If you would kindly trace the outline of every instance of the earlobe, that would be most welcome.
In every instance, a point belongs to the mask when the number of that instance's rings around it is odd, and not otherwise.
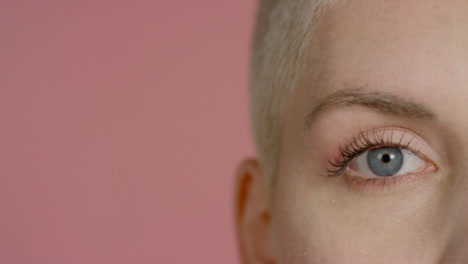
[[[270,264],[275,263],[272,258],[272,254],[270,238],[270,223],[271,219],[270,211],[268,185],[257,160],[255,159],[249,159],[244,161],[239,165],[236,177],[235,204],[235,220],[242,261],[243,264]]]

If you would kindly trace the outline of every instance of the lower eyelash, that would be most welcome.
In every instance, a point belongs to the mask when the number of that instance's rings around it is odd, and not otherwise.
[[[350,174],[344,174],[343,178],[347,182],[349,186],[356,190],[363,191],[371,190],[373,189],[388,190],[396,186],[401,184],[405,185],[416,181],[422,178],[420,173],[426,173],[438,171],[436,166],[427,166],[424,170],[419,172],[405,175],[398,175],[390,177],[374,178],[363,178]]]
[[[379,187],[383,189],[386,185],[388,187],[396,184],[394,183],[396,183],[401,180],[401,176],[394,177],[376,178],[365,179],[360,177],[356,177],[351,175],[345,175],[344,177],[347,182],[352,186],[357,187]]]
[[[339,156],[335,160],[327,160],[331,167],[331,169],[327,169],[327,176],[332,177],[337,177],[342,175],[352,160],[357,156],[369,150],[374,148],[387,146],[390,147],[396,147],[407,150],[413,138],[412,136],[407,142],[403,142],[403,139],[407,133],[403,132],[398,142],[393,141],[393,133],[394,129],[390,128],[385,129],[376,129],[366,132],[360,131],[358,137],[353,137],[352,142],[344,146],[339,146]],[[417,152],[412,151],[413,153],[418,154]],[[374,134],[374,137],[369,136]]]

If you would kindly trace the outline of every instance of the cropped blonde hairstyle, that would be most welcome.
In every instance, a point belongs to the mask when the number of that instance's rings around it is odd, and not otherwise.
[[[259,160],[264,173],[273,186],[278,167],[278,157],[280,152],[281,138],[281,116],[284,105],[291,93],[298,83],[300,75],[304,73],[311,41],[313,28],[313,18],[321,7],[328,3],[332,0],[260,0],[257,15],[257,20],[251,53],[250,78],[250,112],[254,139]]]

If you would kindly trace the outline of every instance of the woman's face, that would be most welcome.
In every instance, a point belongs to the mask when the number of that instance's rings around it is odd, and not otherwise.
[[[273,196],[269,229],[272,260],[279,263],[468,263],[468,2],[435,0],[419,1],[383,1],[356,0],[342,2],[328,8],[321,18],[322,23],[317,33],[322,51],[319,78],[306,78],[293,96],[285,112],[277,187]]]

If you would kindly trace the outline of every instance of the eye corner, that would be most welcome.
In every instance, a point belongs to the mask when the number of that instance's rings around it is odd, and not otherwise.
[[[429,163],[428,164],[423,170],[423,172],[430,173],[434,173],[439,172],[440,169],[438,165],[433,161],[429,159],[426,159],[428,160],[424,160]]]

